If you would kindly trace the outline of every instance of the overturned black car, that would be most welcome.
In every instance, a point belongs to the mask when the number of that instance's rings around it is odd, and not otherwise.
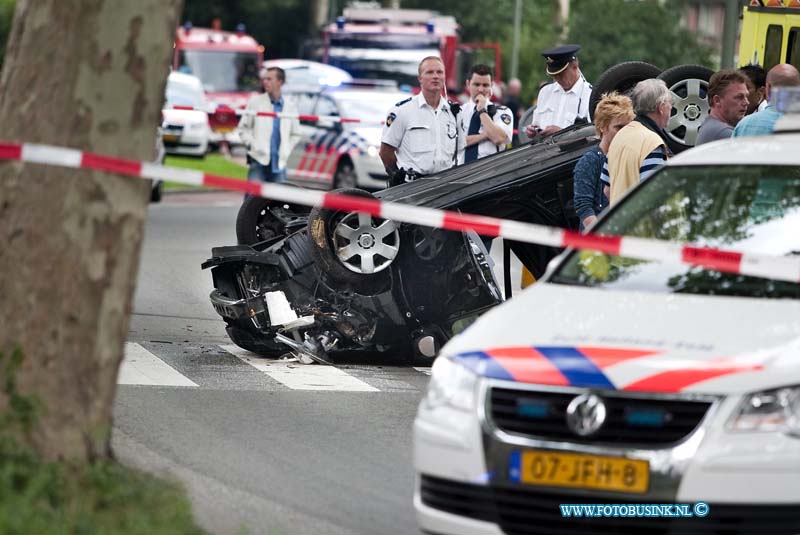
[[[439,347],[483,312],[503,300],[484,241],[476,233],[458,233],[384,220],[362,214],[301,207],[250,196],[239,210],[236,228],[239,245],[215,248],[202,268],[212,268],[214,287],[210,301],[226,323],[230,339],[240,347],[267,356],[277,356],[290,350],[303,360],[325,362],[347,352],[376,352],[388,357],[433,358]],[[380,200],[574,229],[579,225],[573,207],[573,169],[578,159],[598,142],[593,125],[571,127],[549,137],[425,178],[374,193]],[[711,70],[692,64],[665,69],[635,61],[614,65],[599,77],[592,93],[590,112],[605,91],[626,92],[640,80],[658,76],[673,92],[673,111],[667,130],[671,149],[676,153],[693,145],[698,127],[708,111],[706,89]],[[504,243],[538,279],[550,259],[558,253],[558,249],[517,242]],[[511,293],[508,263],[504,261],[506,297]],[[351,195],[371,195],[361,190],[344,190]]]
[[[326,362],[343,352],[366,351],[395,356],[433,357],[440,346],[485,311],[503,300],[484,242],[476,233],[460,233],[378,219],[369,215],[316,208],[311,210],[251,196],[243,204],[236,224],[240,245],[214,248],[203,268],[212,268],[213,281],[212,304],[226,322],[229,336],[236,345],[264,356],[277,356],[290,350],[307,359]],[[598,142],[593,125],[567,129],[542,143],[522,146],[445,172],[375,193],[380,200],[576,229],[578,220],[572,207],[572,171],[579,157]],[[540,276],[558,249],[517,242],[506,243],[535,277]],[[372,195],[360,190],[342,190],[353,195]]]

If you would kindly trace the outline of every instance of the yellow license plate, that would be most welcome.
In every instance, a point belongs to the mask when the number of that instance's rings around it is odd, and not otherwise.
[[[178,135],[172,134],[165,134],[162,136],[164,142],[174,142],[178,141]]]
[[[511,456],[509,475],[512,480],[527,484],[617,491],[633,493],[643,493],[647,491],[649,483],[649,461],[596,455],[567,453],[535,450],[528,450],[520,452],[513,452]]]

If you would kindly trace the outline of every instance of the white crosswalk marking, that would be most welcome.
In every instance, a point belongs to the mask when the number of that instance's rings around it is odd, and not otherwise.
[[[264,359],[234,345],[222,345],[221,348],[291,389],[296,390],[340,391],[361,392],[378,392],[378,389],[348,374],[344,371],[333,366],[315,365],[305,365],[294,362],[286,362]]]
[[[190,387],[197,387],[197,384],[181,374],[137,343],[126,342],[123,361],[118,374],[118,384],[131,385],[183,386]]]

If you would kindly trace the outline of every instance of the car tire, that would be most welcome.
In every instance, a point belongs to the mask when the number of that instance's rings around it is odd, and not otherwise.
[[[708,115],[710,110],[707,98],[708,82],[714,71],[702,65],[679,65],[663,71],[658,78],[664,81],[669,88],[673,95],[673,106],[670,120],[665,130],[667,134],[669,147],[676,154],[695,145],[699,127]],[[676,95],[681,100],[675,101]]]
[[[391,281],[391,272],[388,268],[393,262],[399,250],[399,232],[395,223],[355,212],[339,211],[318,207],[314,207],[308,216],[307,231],[310,243],[310,254],[319,271],[328,281],[339,289],[366,295],[374,295],[387,289]],[[359,189],[335,190],[335,193],[367,198],[374,198],[370,193]],[[349,251],[351,256],[344,257]]]
[[[626,94],[639,82],[646,79],[657,78],[661,73],[661,69],[649,63],[638,61],[630,61],[617,64],[608,69],[600,75],[593,87],[589,103],[589,112],[592,119],[594,118],[594,112],[598,102],[604,94],[614,91],[622,94]]]
[[[347,159],[343,159],[337,167],[334,177],[333,185],[334,189],[352,189],[357,187],[357,176],[352,162]]]
[[[307,208],[261,197],[246,195],[237,215],[236,224],[236,233],[238,245],[250,245],[284,236],[286,235],[286,229],[288,224],[307,214]]]
[[[159,180],[152,186],[151,191],[150,202],[155,203],[161,202],[163,195],[163,182]]]

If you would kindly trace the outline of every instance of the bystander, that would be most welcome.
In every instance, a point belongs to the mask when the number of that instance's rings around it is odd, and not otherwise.
[[[261,71],[260,76],[264,93],[251,97],[246,106],[247,113],[240,119],[239,128],[240,138],[248,149],[247,157],[248,165],[248,180],[267,182],[282,182],[286,180],[286,163],[299,131],[299,123],[297,119],[281,119],[255,114],[259,112],[296,114],[297,112],[291,101],[284,100],[281,90],[285,80],[285,74],[282,68],[272,67]]]
[[[766,99],[768,103],[765,109],[743,118],[736,126],[733,132],[733,137],[768,135],[772,133],[775,124],[782,114],[776,110],[772,99],[777,88],[800,86],[800,73],[792,64],[779,64],[770,69],[766,77]]]
[[[735,126],[745,115],[749,105],[747,84],[748,78],[738,70],[726,69],[714,73],[709,80],[707,96],[710,109],[709,114],[700,126],[695,145],[699,145],[713,141],[731,137]]]
[[[656,79],[649,79],[638,82],[630,94],[636,115],[635,119],[620,130],[611,142],[608,153],[608,166],[610,181],[610,201],[612,205],[619,201],[626,192],[648,177],[667,160],[670,154],[669,146],[664,130],[671,116],[672,104],[671,94],[664,81]]]
[[[607,154],[611,143],[616,134],[624,127],[633,120],[635,116],[630,98],[614,93],[602,96],[596,107],[594,114],[594,126],[601,140],[598,146],[589,150],[580,158],[575,167],[574,174],[574,208],[579,218],[581,230],[584,230],[594,223],[599,215],[610,203],[604,186],[609,183],[607,165]]]

